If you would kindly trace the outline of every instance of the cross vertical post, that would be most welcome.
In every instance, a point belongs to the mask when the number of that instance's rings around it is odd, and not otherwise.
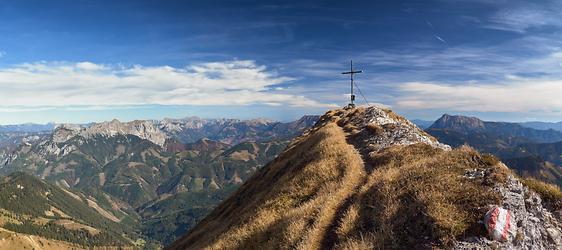
[[[355,102],[354,87],[354,74],[360,73],[364,73],[363,72],[362,70],[354,71],[353,68],[353,62],[351,59],[350,67],[350,71],[346,72],[342,72],[342,74],[349,74],[350,76],[350,90],[351,88],[350,97],[350,102],[348,105],[348,107],[355,107],[354,100]]]

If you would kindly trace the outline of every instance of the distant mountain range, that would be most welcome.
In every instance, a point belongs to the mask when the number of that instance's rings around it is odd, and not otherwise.
[[[534,122],[525,122],[515,123],[527,128],[531,128],[539,130],[547,130],[551,129],[559,131],[562,131],[562,122],[545,122],[538,121]],[[419,127],[423,129],[429,128],[436,121],[417,119],[410,120]]]
[[[456,147],[467,144],[481,151],[493,154],[501,158],[509,167],[513,169],[519,174],[523,176],[532,176],[544,180],[555,183],[562,186],[562,132],[551,129],[547,130],[541,130],[525,127],[519,124],[503,122],[493,122],[483,121],[475,117],[457,116],[453,116],[445,114],[425,131],[436,137],[442,142],[450,145]]]
[[[222,122],[231,122],[242,121],[244,120],[232,119],[204,119],[197,117],[187,117],[189,118],[177,119],[173,119],[167,118],[160,121],[153,121],[157,124],[161,125],[160,127],[164,130],[171,132],[175,131],[178,132],[185,129],[194,129],[198,126],[203,126],[203,124],[219,124]],[[55,123],[40,124],[30,123],[24,123],[26,124],[4,125],[0,125],[0,133],[11,132],[48,132],[53,130],[59,125]],[[533,122],[522,122],[518,124],[524,127],[542,130],[546,130],[550,129],[562,131],[562,122],[546,122],[537,121]],[[431,120],[413,119],[410,121],[423,129],[430,127],[435,121]],[[270,120],[264,119],[254,119],[253,122],[258,123],[270,124],[271,123],[277,123]],[[304,116],[304,120],[314,121],[315,116]],[[216,134],[201,132],[209,136],[213,136]],[[88,126],[95,123],[91,123],[89,124],[82,124],[79,126]],[[191,143],[195,140],[191,139]]]
[[[181,143],[190,143],[205,138],[230,144],[236,144],[245,141],[261,141],[275,139],[288,139],[300,134],[303,130],[312,126],[317,121],[319,116],[313,116],[309,115],[301,118],[293,122],[285,123],[263,119],[244,120],[232,119],[202,119],[194,117],[183,119],[165,119],[161,121],[156,121],[155,125],[167,134],[169,137],[178,139]]]
[[[418,119],[414,119],[410,121],[420,128],[425,129],[431,126],[434,122],[435,121],[424,120]]]
[[[162,120],[137,120],[129,122],[121,122],[115,119],[111,121],[83,124],[58,123],[36,124],[32,123],[12,125],[0,125],[0,134],[29,134],[41,132],[45,133],[49,133],[61,127],[73,133],[94,134],[100,134],[111,135],[111,133],[140,133],[143,128],[156,128],[165,133],[169,137],[174,137],[186,143],[194,142],[202,138],[207,138],[215,140],[223,140],[237,142],[253,139],[258,139],[263,140],[269,137],[291,136],[295,133],[291,131],[298,131],[305,127],[310,127],[315,123],[319,116],[313,115],[307,115],[295,121],[286,123],[264,119],[240,120],[242,119],[203,119],[195,116],[181,119],[172,119],[166,118]]]
[[[562,122],[542,122],[538,121],[536,122],[528,122],[518,123],[523,126],[536,129],[545,130],[552,129],[560,131],[562,131]]]
[[[7,125],[0,125],[0,133],[13,132],[29,132],[33,133],[34,132],[46,132],[51,131],[56,127],[56,123],[39,124],[29,123],[25,123],[27,124]]]
[[[68,217],[53,215],[43,206],[30,218],[26,209],[0,207],[5,216],[0,218],[0,229],[14,233],[36,235],[45,239],[81,245],[96,246],[122,245],[149,248],[168,244],[191,229],[219,203],[227,198],[244,182],[284,150],[290,141],[318,122],[319,116],[305,116],[298,120],[286,123],[261,119],[250,120],[189,118],[123,122],[116,120],[85,125],[59,124],[48,130],[32,130],[29,126],[7,132],[0,132],[0,175],[8,176],[4,181],[24,179],[28,186],[38,187],[47,185],[49,190],[60,190],[82,203],[74,205],[77,210],[89,211],[86,219],[58,203],[39,197],[41,191],[32,192],[39,204],[50,204]],[[416,120],[416,124],[427,127],[427,132],[453,147],[468,144],[480,150],[497,155],[521,175],[537,177],[560,185],[562,177],[562,132],[551,130],[538,130],[512,123],[488,122],[468,117],[445,115],[435,122]],[[42,222],[54,224],[52,230],[69,230],[67,238],[37,231]],[[89,241],[82,241],[83,230],[118,235]],[[7,199],[5,204],[26,204],[30,201]],[[66,201],[69,197],[57,195],[56,201]],[[6,222],[8,217],[20,218],[10,224]],[[122,226],[112,229],[112,223],[117,223]],[[59,229],[58,224],[63,224],[64,229]]]
[[[553,142],[562,141],[562,132],[550,129],[548,130],[540,130],[524,127],[516,123],[500,122],[491,122],[483,121],[475,117],[457,116],[453,116],[445,114],[427,129],[450,129],[468,134],[473,133],[486,133],[504,137],[514,137],[525,138],[533,142],[538,142],[542,143],[547,142]]]
[[[97,135],[108,137],[116,135],[134,135],[152,142],[160,146],[164,146],[165,141],[172,138],[181,143],[192,143],[204,138],[214,140],[233,145],[245,141],[287,140],[297,135],[306,128],[311,127],[317,120],[319,116],[303,116],[302,118],[293,122],[285,123],[263,119],[246,120],[232,119],[203,119],[196,117],[191,117],[183,119],[139,120],[128,122],[120,122],[116,120],[101,123],[79,124],[55,124],[51,123],[44,125],[32,124],[12,125],[0,126],[0,161],[5,162],[7,155],[22,143],[37,140],[43,136],[53,134],[52,142],[60,143],[79,135],[86,138]],[[6,127],[3,131],[1,127]]]
[[[143,242],[144,246],[167,244],[188,230],[256,171],[272,159],[287,146],[288,141],[313,125],[319,117],[306,116],[294,122],[286,123],[263,120],[205,119],[193,118],[176,120],[120,122],[116,120],[84,126],[68,124],[58,125],[51,133],[12,132],[3,134],[6,154],[0,167],[0,173],[9,176],[15,173],[27,173],[18,175],[33,180],[77,194],[89,207],[99,210],[102,217],[121,224],[130,229],[124,239],[107,240],[91,242],[71,241],[75,243],[100,246],[119,244],[131,245]],[[22,233],[35,232],[12,226],[11,231]],[[29,221],[31,229],[40,226],[34,221]],[[16,209],[10,213],[22,217],[26,212],[18,214]],[[90,221],[81,221],[84,225],[94,227]],[[49,201],[38,200],[41,204]]]

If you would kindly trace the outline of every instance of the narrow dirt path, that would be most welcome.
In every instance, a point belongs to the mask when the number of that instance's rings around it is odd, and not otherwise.
[[[336,209],[336,212],[330,225],[327,229],[324,237],[321,244],[321,249],[334,249],[339,244],[341,239],[338,238],[337,230],[341,225],[344,216],[349,209],[354,204],[359,201],[359,189],[365,185],[368,181],[368,177],[374,166],[367,165],[368,153],[366,149],[357,147],[360,145],[365,145],[357,138],[361,138],[359,134],[353,134],[349,132],[345,132],[346,136],[346,140],[348,145],[352,146],[359,155],[363,161],[364,173],[366,173],[362,176],[362,180],[358,182],[350,196],[346,198],[344,202]]]

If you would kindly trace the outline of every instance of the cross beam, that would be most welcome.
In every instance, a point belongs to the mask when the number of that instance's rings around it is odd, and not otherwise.
[[[350,107],[354,107],[355,106],[354,101],[355,101],[354,86],[354,74],[361,73],[363,73],[363,71],[361,70],[354,71],[353,67],[353,63],[351,59],[350,67],[350,71],[344,72],[341,73],[344,74],[349,74],[350,76],[350,85],[351,89],[350,96],[350,101],[349,105]]]

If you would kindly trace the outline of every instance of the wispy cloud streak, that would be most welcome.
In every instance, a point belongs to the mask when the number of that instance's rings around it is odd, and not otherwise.
[[[549,26],[558,27],[562,27],[562,4],[558,1],[540,1],[540,3],[530,2],[514,2],[503,6],[489,18],[489,23],[485,24],[485,27],[493,29],[524,33],[531,29]]]

